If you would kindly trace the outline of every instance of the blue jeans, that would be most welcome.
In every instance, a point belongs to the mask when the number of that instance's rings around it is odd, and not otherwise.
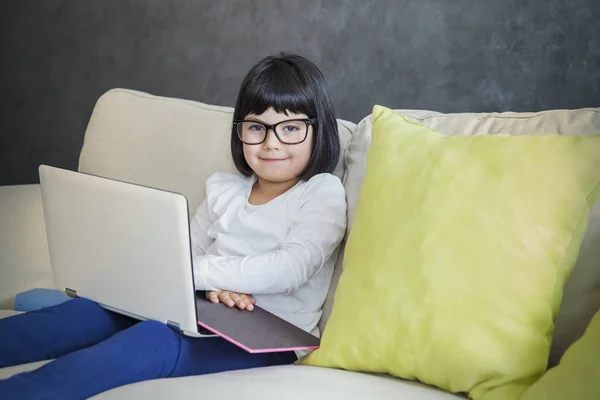
[[[18,374],[6,380],[0,380],[0,399],[83,399],[119,386],[157,378],[178,377],[293,363],[296,359],[295,353],[250,354],[220,338],[190,338],[156,321],[137,321],[109,311],[86,299],[74,299],[58,305],[6,318],[0,320],[0,368],[31,362],[56,358],[57,359],[33,371]]]

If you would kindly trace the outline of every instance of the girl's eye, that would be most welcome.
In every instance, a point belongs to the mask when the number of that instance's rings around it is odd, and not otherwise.
[[[258,124],[254,124],[249,126],[249,130],[254,131],[263,131],[265,127],[262,125]]]
[[[298,126],[294,125],[286,125],[282,128],[284,132],[289,133],[297,132],[300,128]]]

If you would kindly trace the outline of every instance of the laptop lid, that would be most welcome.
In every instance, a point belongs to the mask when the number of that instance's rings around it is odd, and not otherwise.
[[[251,312],[234,307],[230,308],[222,304],[214,304],[210,302],[201,294],[197,294],[196,301],[198,324],[207,330],[216,334],[250,353],[263,353],[312,350],[318,348],[320,344],[320,339],[256,305]]]
[[[51,263],[56,287],[72,295],[88,298],[112,310],[140,319],[153,319],[177,327],[188,335],[198,336],[190,245],[188,205],[184,195],[43,165],[39,169],[43,205]]]

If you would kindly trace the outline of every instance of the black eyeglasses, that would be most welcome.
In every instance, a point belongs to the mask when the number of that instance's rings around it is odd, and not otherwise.
[[[277,138],[281,143],[290,145],[302,143],[306,140],[308,133],[308,127],[317,123],[317,118],[310,118],[308,119],[293,119],[282,121],[272,125],[265,124],[261,122],[250,120],[246,120],[234,121],[233,124],[239,138],[244,144],[253,145],[257,145],[263,143],[266,139],[269,130],[273,130]]]

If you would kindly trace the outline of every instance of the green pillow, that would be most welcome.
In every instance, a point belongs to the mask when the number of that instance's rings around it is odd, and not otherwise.
[[[600,396],[600,309],[589,324],[583,336],[569,347],[561,359],[560,364],[550,370],[524,394],[521,400],[563,400],[567,399],[586,400],[597,400]]]
[[[324,331],[320,348],[301,360],[301,364],[389,374],[434,385],[452,392],[465,392],[474,399],[516,399],[545,372],[553,331],[553,320],[559,308],[563,287],[574,265],[590,207],[596,200],[600,178],[600,136],[521,135],[448,136],[408,120],[388,109],[376,105],[373,114],[372,142],[367,156],[367,166],[354,221],[345,250],[344,267],[334,299],[332,314]]]

